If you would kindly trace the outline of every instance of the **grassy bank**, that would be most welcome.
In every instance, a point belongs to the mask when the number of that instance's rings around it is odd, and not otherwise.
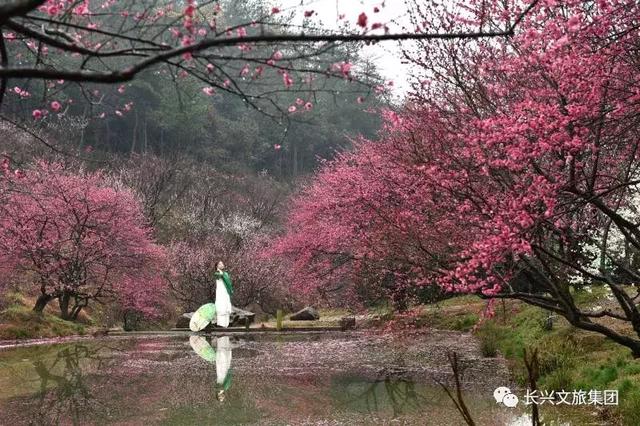
[[[524,348],[537,348],[540,367],[540,377],[538,384],[541,390],[595,390],[615,389],[619,391],[619,406],[598,407],[596,414],[598,419],[609,424],[640,425],[640,360],[633,359],[629,350],[599,335],[574,328],[563,317],[552,317],[552,328],[548,327],[548,313],[538,308],[515,301],[498,302],[495,307],[495,314],[491,320],[481,319],[485,303],[477,297],[466,296],[450,299],[439,304],[425,307],[421,319],[427,325],[439,328],[472,331],[479,339],[485,356],[503,355],[508,361],[516,383],[525,386],[527,375],[523,360]],[[589,305],[602,303],[605,294],[593,291],[577,295],[580,302]],[[592,406],[584,410],[595,410]]]
[[[81,335],[87,333],[87,328],[85,324],[75,322],[65,321],[48,309],[41,313],[37,313],[32,310],[33,305],[32,301],[20,294],[10,292],[4,296],[3,304],[4,306],[0,313],[0,339],[3,340],[41,338],[56,337],[74,335]]]
[[[320,328],[325,327],[338,327],[341,318],[350,314],[346,309],[338,309],[320,308],[318,311],[320,318],[314,321],[295,321],[288,319],[294,312],[284,312],[283,315],[282,328],[301,328],[316,327]],[[276,318],[271,314],[268,319],[261,321],[257,321],[250,326],[253,328],[261,328],[259,327],[275,328],[277,324]]]

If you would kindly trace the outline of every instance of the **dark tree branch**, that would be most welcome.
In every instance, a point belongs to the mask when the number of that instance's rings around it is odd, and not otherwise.
[[[8,64],[8,53],[6,48],[6,44],[3,31],[1,26],[0,28],[0,68],[7,68]],[[7,86],[7,78],[3,76],[0,80],[0,106],[2,105]]]
[[[475,32],[433,33],[410,33],[377,35],[361,34],[343,34],[309,35],[303,34],[261,35],[242,37],[231,37],[224,39],[206,39],[194,44],[168,50],[149,57],[124,70],[106,72],[61,70],[24,67],[18,68],[8,68],[4,66],[0,68],[0,77],[26,79],[26,78],[63,79],[70,81],[78,81],[111,83],[124,82],[133,79],[136,74],[154,65],[165,62],[169,59],[189,53],[199,52],[214,47],[226,47],[240,44],[285,42],[294,43],[337,42],[376,42],[392,40],[399,41],[403,40],[464,39],[474,39],[491,37],[510,36],[514,34],[513,27],[504,31]],[[86,54],[97,56],[101,55],[98,51],[90,50]],[[55,40],[58,46],[64,43]],[[46,35],[47,40],[52,39]],[[73,49],[79,49],[76,45]]]
[[[31,11],[45,3],[46,0],[18,0],[5,3],[0,3],[0,25],[4,24],[11,17],[23,15]]]

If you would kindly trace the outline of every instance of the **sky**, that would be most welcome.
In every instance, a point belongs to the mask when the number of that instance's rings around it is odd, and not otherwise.
[[[369,19],[369,23],[378,22],[388,25],[390,31],[399,33],[409,31],[405,26],[410,26],[406,3],[402,0],[332,0],[271,0],[272,4],[284,10],[290,8],[296,9],[301,17],[305,10],[313,10],[316,14],[313,19],[324,26],[333,29],[338,29],[339,25],[349,22],[354,31],[360,30],[356,25],[359,13],[365,12]],[[401,98],[410,88],[410,71],[408,66],[401,63],[401,59],[397,41],[389,41],[370,46],[365,46],[363,53],[366,57],[371,59],[379,66],[379,71],[386,79],[394,82],[393,94]],[[339,21],[338,17],[342,14],[346,15],[343,21]],[[374,6],[380,9],[379,13],[374,13]]]

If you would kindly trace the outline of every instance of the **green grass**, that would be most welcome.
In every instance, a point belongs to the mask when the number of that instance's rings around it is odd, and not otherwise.
[[[619,410],[620,414],[625,425],[630,426],[635,426],[640,425],[640,391],[637,384],[634,389],[628,389],[624,391],[619,390],[620,394],[620,402],[621,404]]]
[[[478,305],[479,299],[473,296],[460,296],[441,301],[435,304],[426,306],[421,317],[417,322],[426,325],[439,329],[463,331],[470,331],[479,322],[479,314],[470,309],[465,308]]]
[[[55,315],[46,312],[42,313],[37,313],[33,311],[31,306],[27,306],[24,299],[19,294],[13,293],[8,293],[5,299],[5,307],[0,313],[0,339],[23,339],[66,336],[71,335],[85,334],[86,330],[84,325],[64,320]]]
[[[319,320],[311,321],[293,321],[288,318],[295,312],[283,312],[282,325],[283,328],[311,328],[316,327],[320,328],[325,327],[335,327],[339,326],[340,317],[352,315],[345,309],[334,308],[330,309],[326,308],[322,308],[318,310],[320,316]],[[263,325],[270,328],[276,328],[277,324],[277,317],[270,316],[267,321],[262,321],[252,324],[252,327],[260,327]]]
[[[441,307],[457,306],[466,305],[477,303],[481,300],[477,296],[471,295],[463,295],[459,296],[451,297],[438,302],[437,301],[437,305]]]
[[[424,315],[427,325],[437,328],[456,330],[472,330],[479,340],[482,356],[493,356],[500,354],[507,359],[515,380],[521,385],[526,385],[527,375],[523,360],[524,348],[537,348],[540,369],[539,388],[545,390],[596,390],[619,389],[619,407],[609,406],[607,415],[620,420],[623,425],[640,425],[640,359],[633,359],[629,350],[599,335],[574,328],[563,318],[555,317],[552,329],[547,331],[544,326],[549,314],[539,308],[515,302],[499,303],[495,305],[495,316],[491,319],[478,321],[478,298],[471,296],[450,298],[438,304],[425,307]],[[581,291],[574,293],[579,305],[597,304],[606,294],[606,289],[593,286],[591,292]]]
[[[452,319],[449,328],[460,331],[468,331],[472,329],[476,324],[478,322],[479,318],[477,314],[470,313]]]
[[[640,360],[634,360],[629,350],[606,339],[602,336],[575,329],[562,319],[556,319],[553,330],[545,330],[542,325],[547,314],[536,307],[523,306],[521,310],[503,325],[493,325],[497,331],[498,348],[511,363],[515,378],[523,385],[526,381],[526,371],[523,361],[523,348],[538,348],[540,372],[539,387],[545,390],[572,390],[576,389],[591,390],[619,389],[620,406],[611,408],[613,415],[620,416],[624,425],[640,425]]]

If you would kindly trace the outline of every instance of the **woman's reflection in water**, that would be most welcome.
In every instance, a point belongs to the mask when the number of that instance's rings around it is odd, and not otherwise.
[[[230,388],[231,382],[231,371],[232,347],[228,336],[224,336],[216,338],[216,350],[211,346],[203,336],[192,335],[190,338],[190,345],[197,354],[208,362],[215,362],[217,379],[216,382],[216,397],[221,403],[225,398],[225,392]]]
[[[231,369],[232,349],[228,336],[217,337],[216,369],[217,377],[217,385],[219,389],[217,395],[218,400],[222,402],[224,399],[224,392],[228,390],[231,384]]]

